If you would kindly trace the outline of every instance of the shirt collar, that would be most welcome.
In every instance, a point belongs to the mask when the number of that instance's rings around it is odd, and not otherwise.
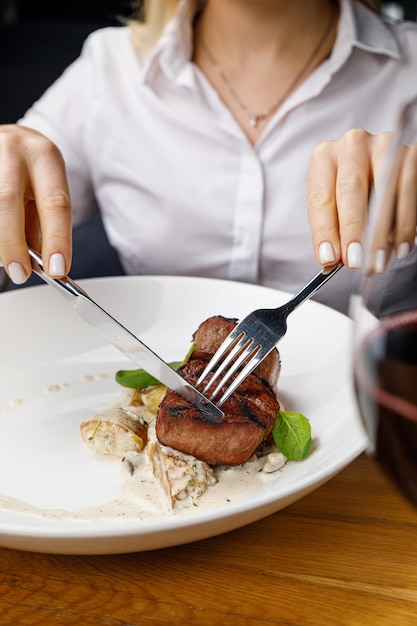
[[[376,54],[380,54],[396,58],[400,58],[401,53],[399,44],[392,30],[382,21],[380,17],[360,2],[349,0],[339,0],[340,8],[340,15],[337,38],[329,61],[328,68],[331,74],[343,65],[355,47]],[[141,78],[143,82],[151,85],[155,76],[161,71],[170,80],[179,84],[188,82],[187,77],[187,68],[192,56],[192,26],[194,18],[202,3],[201,0],[179,0],[178,6],[174,15],[165,27],[162,34],[154,48],[141,54],[142,62]]]
[[[143,53],[142,82],[151,84],[155,75],[160,71],[170,80],[177,81],[183,71],[191,59],[193,50],[193,21],[200,4],[199,0],[179,0],[178,6],[173,17],[166,25],[155,47]]]
[[[400,58],[400,48],[397,40],[393,32],[381,18],[381,16],[372,11],[362,3],[349,0],[339,0],[340,8],[340,15],[337,38],[331,56],[332,65],[340,66],[348,59],[354,47],[375,54],[380,54],[396,58]]]

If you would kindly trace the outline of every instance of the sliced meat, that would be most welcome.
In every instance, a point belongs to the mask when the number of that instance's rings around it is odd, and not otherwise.
[[[157,438],[162,444],[191,455],[211,465],[225,464],[238,465],[247,461],[266,437],[271,433],[279,410],[279,404],[274,394],[258,377],[252,374],[246,379],[223,405],[225,417],[221,422],[214,421],[172,390],[168,391],[159,408],[156,425]],[[192,384],[195,384],[206,364],[204,360],[193,358],[179,369],[179,373]]]
[[[208,362],[226,337],[227,337],[237,324],[237,320],[220,316],[212,316],[201,324],[193,336],[193,340],[195,347],[192,358],[202,359]],[[277,383],[281,365],[278,351],[274,349],[261,363],[252,373],[257,376],[262,380],[268,383],[275,393],[277,392]]]

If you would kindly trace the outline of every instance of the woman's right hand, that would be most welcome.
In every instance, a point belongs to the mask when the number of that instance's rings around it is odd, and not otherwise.
[[[12,281],[17,284],[24,283],[30,275],[32,270],[31,262],[28,252],[28,245],[41,252],[44,268],[52,277],[61,278],[69,271],[71,260],[71,243],[72,221],[70,196],[63,158],[57,147],[43,135],[26,127],[15,125],[2,125],[0,129],[0,260]]]

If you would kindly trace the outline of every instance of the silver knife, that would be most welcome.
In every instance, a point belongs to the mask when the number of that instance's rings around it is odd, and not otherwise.
[[[214,404],[183,378],[160,357],[120,323],[95,302],[91,299],[88,293],[67,276],[61,279],[51,278],[43,269],[41,255],[29,247],[33,271],[49,285],[58,290],[71,304],[80,317],[93,327],[96,331],[117,348],[132,361],[161,382],[203,411],[208,419],[219,421],[224,417],[224,413]]]

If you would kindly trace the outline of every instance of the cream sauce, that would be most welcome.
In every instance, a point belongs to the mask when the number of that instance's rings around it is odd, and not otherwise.
[[[217,483],[209,488],[193,505],[172,510],[168,495],[153,475],[152,464],[147,453],[129,452],[123,461],[108,458],[110,462],[119,465],[123,474],[123,480],[118,498],[102,504],[76,511],[57,509],[46,509],[34,506],[24,501],[6,496],[0,495],[0,509],[20,514],[33,515],[52,521],[65,521],[76,520],[92,522],[117,520],[160,519],[185,516],[227,505],[250,493],[284,469],[286,460],[282,453],[276,452],[237,467],[225,466],[215,468]],[[108,378],[108,374],[90,375],[81,376],[81,382],[89,382]],[[66,384],[53,384],[43,389],[46,394],[55,393],[66,387]],[[6,410],[22,403],[21,399],[13,399],[2,410]],[[117,401],[114,406],[121,406]]]
[[[60,509],[44,509],[33,506],[20,500],[0,495],[0,509],[18,513],[35,515],[51,521],[63,521],[76,520],[92,522],[118,520],[151,520],[190,515],[229,504],[248,494],[277,474],[277,470],[270,474],[260,471],[263,461],[257,460],[238,467],[223,467],[215,470],[218,482],[204,493],[193,506],[172,510],[166,493],[153,476],[151,464],[147,455],[142,453],[132,453],[127,456],[135,468],[134,474],[130,475],[130,463],[121,463],[125,477],[118,498],[100,505],[73,512]]]

